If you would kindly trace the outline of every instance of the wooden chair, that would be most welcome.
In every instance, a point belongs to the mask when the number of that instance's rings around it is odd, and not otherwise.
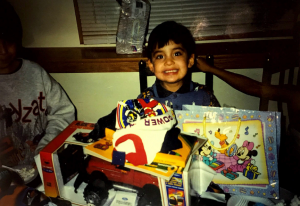
[[[146,62],[143,60],[142,59],[139,63],[139,74],[140,86],[140,90],[141,94],[148,86],[147,85],[147,77],[150,76],[154,76],[154,75],[149,69],[147,66]],[[208,87],[212,90],[213,90],[213,75],[209,73],[206,73],[205,76],[205,85]],[[206,58],[207,62],[211,65],[214,65],[214,56],[212,55],[207,55]],[[189,78],[191,78],[192,73],[196,72],[200,72],[200,70],[194,65],[190,70],[188,76],[189,74]]]
[[[294,77],[297,80],[296,85],[300,85],[300,70],[298,73],[297,77],[295,77],[296,73],[295,66],[297,66],[297,59],[295,56],[285,57],[280,57],[283,59],[289,59],[290,61],[285,60],[280,63],[278,62],[280,61],[278,57],[270,55],[266,57],[265,62],[263,69],[262,82],[263,84],[270,85],[271,83],[272,75],[276,73],[279,73],[279,84],[277,85],[293,85],[294,81]],[[277,101],[277,111],[282,113],[281,114],[281,118],[282,132],[284,136],[285,130],[284,128],[287,126],[287,120],[288,116],[285,116],[284,111],[284,105],[282,101]],[[260,100],[259,110],[262,111],[268,111],[269,109],[269,99],[261,97]],[[288,80],[287,82],[284,80]],[[288,72],[286,71],[289,70]]]

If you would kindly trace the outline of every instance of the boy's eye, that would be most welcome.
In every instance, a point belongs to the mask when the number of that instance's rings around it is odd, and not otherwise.
[[[176,52],[175,51],[174,56],[179,56],[183,54],[180,52]]]
[[[163,57],[163,55],[158,55],[157,54],[156,59],[162,59]]]

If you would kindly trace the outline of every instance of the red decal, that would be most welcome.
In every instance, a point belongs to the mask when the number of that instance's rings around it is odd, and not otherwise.
[[[128,140],[132,140],[134,144],[136,151],[136,153],[127,153],[125,159],[127,160],[131,163],[136,166],[139,165],[143,165],[147,163],[147,158],[143,143],[140,137],[136,135],[132,134],[126,134],[118,139],[115,144],[115,148],[116,147],[120,144]]]

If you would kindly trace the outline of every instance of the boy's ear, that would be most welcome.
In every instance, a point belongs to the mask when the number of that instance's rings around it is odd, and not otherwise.
[[[147,63],[149,68],[152,73],[154,73],[154,68],[153,64],[149,58],[147,61]]]
[[[193,54],[192,53],[188,61],[188,68],[191,68],[194,64],[195,59],[194,61],[195,55]]]

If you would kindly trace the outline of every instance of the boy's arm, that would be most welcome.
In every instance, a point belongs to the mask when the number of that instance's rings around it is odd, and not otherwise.
[[[289,86],[265,85],[260,82],[254,80],[242,75],[237,74],[212,66],[208,65],[205,60],[201,58],[197,58],[197,67],[202,71],[211,73],[215,75],[236,89],[244,93],[254,96],[259,97],[263,97],[267,98],[271,100],[279,100],[284,101],[291,100],[292,97],[298,89],[294,86]]]
[[[71,123],[75,120],[75,108],[60,85],[44,70],[42,72],[42,76],[46,93],[45,96],[47,104],[47,120],[44,137],[40,141],[36,150],[36,155],[53,139]]]

